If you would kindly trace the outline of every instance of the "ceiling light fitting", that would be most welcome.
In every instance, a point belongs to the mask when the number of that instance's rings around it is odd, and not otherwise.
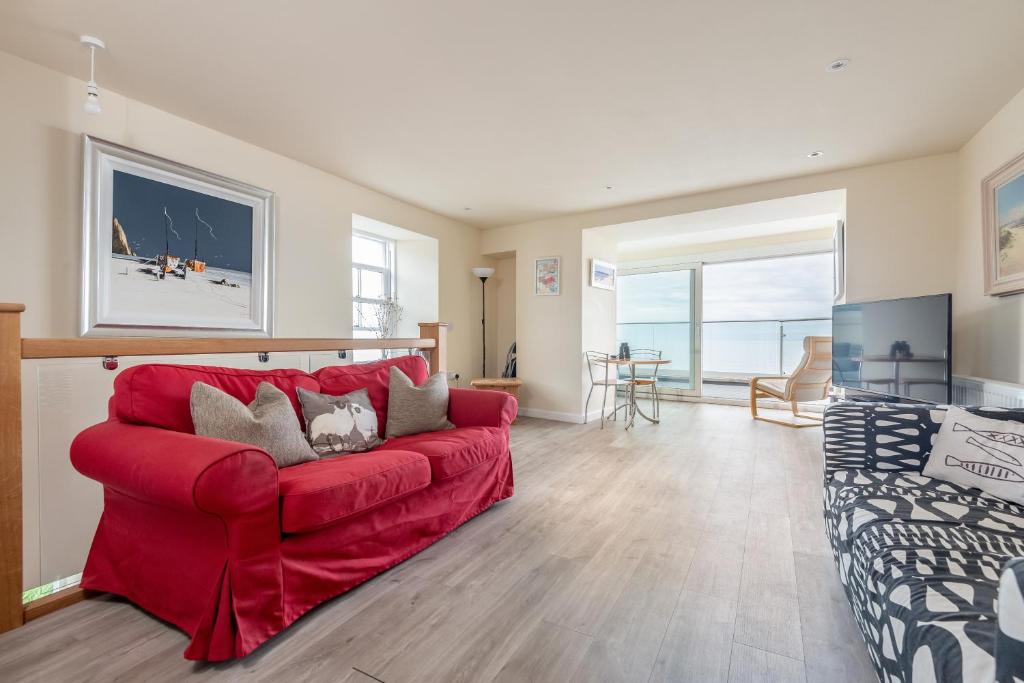
[[[809,158],[818,158],[823,156],[824,152],[821,150],[816,150],[811,152],[806,155]]]
[[[102,111],[99,100],[99,92],[97,84],[95,80],[95,55],[96,49],[105,49],[105,44],[101,39],[83,34],[80,38],[80,43],[90,49],[90,77],[86,89],[86,99],[83,107],[85,112],[92,115],[100,114]]]
[[[826,71],[831,72],[836,72],[844,70],[849,66],[851,60],[847,58],[841,58],[833,61],[826,66]]]

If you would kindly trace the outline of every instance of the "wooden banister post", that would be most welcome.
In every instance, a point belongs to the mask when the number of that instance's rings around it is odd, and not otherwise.
[[[419,323],[420,337],[426,339],[433,339],[436,343],[436,347],[430,350],[429,359],[429,370],[431,375],[439,373],[443,373],[447,372],[447,341],[448,323],[438,322],[430,323]]]
[[[22,450],[21,436],[22,424],[21,401],[21,342],[20,317],[25,308],[22,304],[0,304],[0,633],[23,625],[22,586],[23,577],[22,540]]]

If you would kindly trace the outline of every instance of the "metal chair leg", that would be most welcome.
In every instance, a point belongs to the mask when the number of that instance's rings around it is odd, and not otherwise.
[[[601,412],[601,430],[604,426],[606,405],[607,399],[608,386],[606,383],[603,387],[603,392]]]
[[[588,420],[589,410],[589,402],[591,398],[594,387],[592,383],[585,403],[584,424],[586,424]]]

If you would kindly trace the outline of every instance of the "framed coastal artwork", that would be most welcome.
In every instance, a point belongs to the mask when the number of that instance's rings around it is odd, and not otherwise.
[[[617,271],[616,266],[608,262],[594,258],[591,261],[590,283],[592,287],[615,291],[615,288]]]
[[[136,336],[272,336],[273,327],[274,194],[268,191],[88,136],[84,137],[84,182],[81,334],[87,336],[131,335]]]
[[[983,231],[986,281],[986,294],[999,296],[1024,292],[1024,153],[982,180]]]
[[[535,260],[535,295],[560,295],[560,257],[543,257]]]

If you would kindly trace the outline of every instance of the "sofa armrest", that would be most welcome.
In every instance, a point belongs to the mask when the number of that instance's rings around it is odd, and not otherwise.
[[[273,459],[265,452],[251,445],[215,439],[153,427],[130,424],[112,420],[86,429],[75,438],[71,446],[71,462],[80,473],[124,494],[142,501],[181,510],[198,510],[224,517],[242,515],[277,504],[278,496],[278,471]]]
[[[997,683],[1009,683],[1024,679],[1024,558],[1015,558],[1008,561],[1004,566],[1000,581],[998,596],[996,646],[995,644],[996,677]]]
[[[485,426],[507,428],[517,416],[518,404],[516,398],[504,392],[485,390],[453,388],[449,392],[449,405],[448,416],[450,421],[458,427]]]

